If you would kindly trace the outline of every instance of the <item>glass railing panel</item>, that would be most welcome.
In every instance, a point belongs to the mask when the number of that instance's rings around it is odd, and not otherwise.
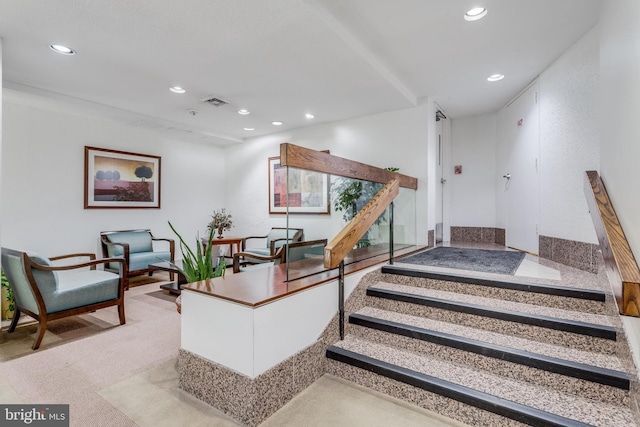
[[[284,247],[287,273],[289,280],[304,277],[306,271],[311,274],[325,270],[323,261],[324,245],[334,236],[327,229],[327,224],[331,222],[330,187],[330,175],[297,168],[288,167],[286,171],[287,180],[286,181],[287,197],[285,201],[286,207],[286,225],[292,236],[299,230],[301,238],[289,242],[291,245]]]
[[[303,234],[302,241],[332,240],[375,195],[384,187],[383,183],[340,177],[302,169],[283,167],[286,185],[279,184],[287,191],[276,196],[277,208],[286,212],[286,225],[290,230],[301,229]],[[394,203],[394,250],[416,244],[416,192],[402,187]],[[345,260],[346,264],[368,258],[390,253],[390,228],[391,212],[389,207],[356,244]],[[325,271],[323,258],[319,256],[318,248],[314,246],[315,257],[307,256],[305,263],[294,264],[294,257],[286,257],[292,260],[286,271],[290,280],[300,277],[301,271],[299,267],[303,265],[310,271]]]

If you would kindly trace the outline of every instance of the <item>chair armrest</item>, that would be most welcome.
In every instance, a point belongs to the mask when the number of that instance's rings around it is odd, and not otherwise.
[[[93,253],[77,253],[75,254],[68,254],[49,258],[51,261],[64,259],[67,258],[74,258],[87,257],[91,260],[95,260],[97,256]]]
[[[69,270],[87,267],[93,267],[94,270],[96,265],[109,263],[113,262],[117,262],[123,264],[123,266],[126,266],[126,259],[118,257],[110,258],[95,259],[95,254],[93,259],[87,262],[58,266],[48,266],[37,263],[33,261],[25,254],[26,260],[25,264],[36,269],[44,271],[60,271]],[[63,259],[71,256],[60,256],[58,257],[50,258],[50,260]]]
[[[238,252],[233,254],[233,272],[236,273],[240,272],[240,257],[248,257],[259,260],[266,261],[274,261],[278,259],[282,260],[283,256],[283,252],[280,247],[279,250],[275,255],[269,256],[262,256],[255,254],[243,252]]]
[[[123,249],[123,257],[127,260],[129,260],[130,250],[129,244],[128,243],[116,242],[104,241],[105,246],[121,246]]]
[[[273,255],[275,251],[276,247],[275,248],[275,243],[281,241],[285,241],[285,244],[288,243],[294,239],[290,238],[280,238],[278,239],[273,239],[270,243],[270,253]],[[281,248],[284,244],[280,246]]]
[[[96,259],[96,255],[93,253],[76,253],[74,254],[68,254],[59,256],[51,257],[50,256],[49,260],[54,261],[71,258],[77,258],[88,257],[90,261],[92,261]],[[95,270],[95,265],[89,267],[93,270]]]
[[[246,247],[246,241],[249,239],[265,239],[269,236],[267,235],[263,235],[265,236],[249,236],[242,239],[241,246],[241,247],[243,251]]]
[[[171,259],[173,262],[175,255],[175,243],[174,239],[166,238],[158,238],[152,237],[152,241],[164,241],[169,243],[169,246],[171,255]]]

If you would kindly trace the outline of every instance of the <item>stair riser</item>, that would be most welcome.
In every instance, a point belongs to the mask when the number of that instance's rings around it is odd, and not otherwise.
[[[327,373],[331,374],[360,385],[432,411],[472,426],[521,427],[526,425],[505,417],[488,412],[446,397],[414,387],[410,385],[343,363],[328,359],[326,365]]]
[[[403,349],[419,354],[427,354],[437,358],[480,370],[488,371],[511,378],[543,386],[612,404],[627,404],[629,400],[629,393],[621,389],[559,374],[470,352],[446,346],[372,329],[357,325],[350,324],[347,329],[349,333],[377,343]]]
[[[615,354],[616,350],[615,342],[606,339],[562,331],[481,316],[473,314],[462,313],[449,310],[425,306],[375,297],[367,297],[366,302],[368,306],[381,309],[453,323],[500,333],[507,335],[517,336],[571,348],[606,354]]]
[[[485,286],[451,281],[412,277],[392,274],[382,274],[382,280],[384,282],[431,289],[476,296],[541,306],[589,313],[602,315],[607,314],[605,302],[588,300],[562,296],[508,289],[502,289],[498,287]]]

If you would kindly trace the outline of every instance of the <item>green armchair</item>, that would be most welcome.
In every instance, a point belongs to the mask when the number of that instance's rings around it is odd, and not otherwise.
[[[164,261],[171,262],[175,262],[175,244],[173,239],[163,238],[157,238],[147,229],[139,229],[137,230],[111,231],[105,231],[100,233],[100,238],[103,258],[114,257],[124,257],[126,261],[125,275],[125,289],[129,289],[128,282],[129,277],[142,274],[147,273],[151,276],[154,271],[148,265]],[[109,263],[105,265],[105,270],[114,272],[118,272],[118,265]],[[164,250],[154,250],[153,242],[163,242]],[[170,280],[174,281],[174,273],[170,273]]]
[[[41,343],[49,321],[93,311],[112,306],[117,306],[121,326],[126,323],[124,306],[125,262],[124,258],[109,258],[96,260],[95,254],[87,253],[66,255],[50,258],[44,257],[34,252],[24,252],[2,247],[1,252],[1,263],[15,297],[15,307],[14,316],[8,331],[13,332],[17,326],[21,313],[25,313],[37,320],[39,324],[33,348],[38,349]],[[67,258],[89,258],[89,261],[79,263],[54,266],[51,261],[60,260]],[[120,266],[118,274],[96,269],[96,265],[108,264]]]
[[[304,238],[303,229],[299,228],[295,228],[273,227],[266,236],[250,236],[242,239],[241,260],[242,264],[254,264],[272,261],[277,257],[281,247],[287,243],[299,242]],[[261,241],[262,245],[260,246],[255,240]]]

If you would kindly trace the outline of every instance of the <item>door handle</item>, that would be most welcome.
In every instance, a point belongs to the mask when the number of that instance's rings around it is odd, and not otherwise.
[[[504,175],[503,174],[503,178],[507,178],[505,179],[510,180],[511,176],[512,175],[508,173]]]
[[[446,183],[446,179],[442,178],[440,180],[441,185],[442,184]]]

